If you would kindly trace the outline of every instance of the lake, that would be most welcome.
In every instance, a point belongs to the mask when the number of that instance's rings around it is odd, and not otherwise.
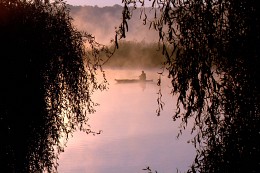
[[[142,70],[105,69],[109,84],[110,83],[108,91],[96,92],[92,98],[101,105],[96,108],[96,113],[89,116],[89,123],[94,131],[102,130],[102,134],[94,136],[79,132],[74,133],[73,137],[69,139],[65,152],[60,154],[58,171],[62,173],[147,173],[143,169],[149,166],[152,170],[156,170],[160,173],[171,173],[176,172],[177,167],[182,172],[188,169],[192,163],[195,156],[195,150],[191,143],[186,142],[191,138],[190,131],[186,130],[178,140],[177,138],[179,122],[173,122],[172,118],[176,102],[176,98],[171,95],[170,82],[166,73],[163,78],[162,89],[163,96],[162,98],[165,103],[164,109],[158,117],[156,113],[158,92],[159,90],[157,83],[159,69],[155,70],[145,70],[147,79],[153,79],[153,81],[145,84],[136,83],[124,84],[119,84],[113,79],[128,78],[136,78],[140,75]]]

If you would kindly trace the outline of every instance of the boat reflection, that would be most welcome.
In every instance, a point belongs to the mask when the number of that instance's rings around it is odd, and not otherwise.
[[[116,79],[114,80],[118,83],[116,84],[138,84],[142,89],[144,91],[146,87],[146,83],[151,83],[154,81],[152,80],[146,80],[132,79]]]

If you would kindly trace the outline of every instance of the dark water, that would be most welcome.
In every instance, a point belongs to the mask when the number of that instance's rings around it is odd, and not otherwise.
[[[142,169],[148,166],[161,173],[169,173],[176,172],[176,168],[184,172],[192,162],[195,154],[194,147],[186,142],[191,138],[187,130],[178,140],[176,137],[178,130],[179,122],[172,122],[172,116],[174,112],[176,99],[170,95],[171,88],[169,86],[169,80],[163,77],[163,84],[162,88],[163,96],[163,100],[166,104],[163,111],[159,117],[156,116],[158,86],[155,84],[158,77],[157,72],[152,70],[146,71],[147,79],[153,79],[155,82],[143,84],[138,83],[124,84],[118,84],[113,80],[116,78],[136,78],[141,72],[141,70],[107,70],[106,72],[110,85],[108,91],[95,93],[94,100],[100,103],[96,113],[90,116],[90,123],[93,130],[102,130],[103,132],[98,136],[87,135],[81,132],[76,132],[69,141],[65,150],[60,156],[58,171],[62,173],[121,173],[146,173]]]

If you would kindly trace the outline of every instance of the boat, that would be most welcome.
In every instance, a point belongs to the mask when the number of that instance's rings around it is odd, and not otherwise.
[[[116,79],[114,80],[118,83],[139,83],[146,82],[144,83],[148,82],[152,82],[154,80],[147,80],[133,79]]]

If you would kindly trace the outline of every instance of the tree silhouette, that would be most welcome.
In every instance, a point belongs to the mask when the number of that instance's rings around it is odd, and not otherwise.
[[[152,3],[154,18],[148,20],[144,5],[144,1],[135,1],[124,0],[123,21],[117,33],[117,38],[125,37],[128,27],[127,22],[131,17],[133,10],[136,9],[138,2],[141,2],[142,18],[144,22],[150,24],[150,28],[156,29],[159,34],[159,41],[163,43],[162,52],[166,56],[165,69],[169,71],[169,76],[172,80],[172,93],[177,95],[178,99],[176,113],[173,117],[174,120],[181,118],[182,120],[180,132],[187,127],[188,120],[194,122],[192,132],[196,135],[192,141],[196,149],[197,154],[191,167],[187,172],[258,172],[260,169],[260,145],[259,141],[260,133],[260,107],[259,103],[260,96],[259,92],[260,87],[258,82],[260,78],[259,64],[260,37],[259,18],[259,7],[256,0],[245,1],[241,0],[230,0],[226,1],[218,0],[191,0],[179,1],[171,0],[161,1],[153,0]]]
[[[95,134],[90,128],[87,122],[89,113],[93,113],[95,104],[91,99],[91,94],[98,89],[105,89],[106,85],[106,80],[102,83],[98,83],[96,79],[96,70],[101,70],[101,61],[99,57],[99,51],[105,51],[109,57],[111,54],[101,45],[95,42],[94,38],[89,34],[77,31],[71,24],[72,19],[69,14],[69,10],[62,1],[55,1],[51,3],[47,1],[0,0],[0,31],[1,45],[0,50],[1,58],[0,73],[1,77],[0,94],[0,127],[1,141],[0,156],[1,170],[5,170],[8,172],[41,172],[44,170],[48,172],[56,172],[58,155],[62,151],[69,135],[78,128],[86,132]],[[85,48],[89,48],[93,51],[87,54]],[[86,47],[84,43],[88,43]]]

